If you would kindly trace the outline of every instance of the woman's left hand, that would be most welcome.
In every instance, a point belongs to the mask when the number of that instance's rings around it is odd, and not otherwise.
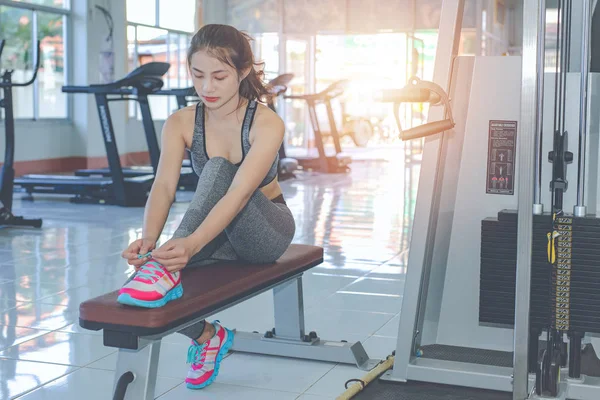
[[[170,240],[152,252],[152,257],[166,268],[171,273],[179,271],[185,267],[191,258],[198,251],[195,251],[195,246],[190,242],[188,238],[177,238]]]

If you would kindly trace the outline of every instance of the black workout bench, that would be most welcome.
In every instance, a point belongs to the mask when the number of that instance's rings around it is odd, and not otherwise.
[[[274,264],[219,263],[184,271],[182,275],[183,297],[158,309],[147,309],[127,306],[117,303],[118,290],[86,301],[80,305],[80,326],[90,330],[103,330],[104,345],[119,348],[117,366],[114,385],[115,399],[154,400],[161,339],[170,334],[268,290],[273,289],[275,328],[263,334],[236,331],[232,350],[236,351],[353,364],[364,370],[371,370],[380,361],[369,359],[361,343],[335,342],[321,340],[314,331],[306,334],[304,327],[304,314],[301,276],[304,272],[323,262],[323,248],[313,246],[292,244],[283,256]]]

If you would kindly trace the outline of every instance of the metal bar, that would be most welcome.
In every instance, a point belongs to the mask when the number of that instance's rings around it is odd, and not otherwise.
[[[95,96],[98,113],[104,141],[108,162],[112,180],[112,187],[116,204],[123,206],[128,205],[127,194],[122,167],[120,161],[111,115],[106,95],[96,93]]]
[[[64,8],[57,8],[38,4],[19,2],[21,1],[0,0],[0,6],[6,6],[13,7],[21,9],[25,9],[34,11],[34,10],[63,15],[71,15],[71,10]]]
[[[161,0],[155,0],[155,25],[156,27],[160,27],[160,8],[159,1]]]
[[[11,85],[12,72],[6,70],[1,78],[4,85],[1,89],[3,93],[3,97],[0,101],[0,108],[4,108],[5,144],[5,150],[4,163],[1,170],[5,171],[12,170],[11,176],[8,182],[4,182],[5,176],[0,174],[0,199],[3,204],[1,205],[8,210],[12,210],[13,198],[13,187],[9,183],[14,177],[14,169],[15,137],[15,133],[13,101],[13,89]]]
[[[413,357],[413,348],[422,328],[430,272],[432,264],[433,246],[439,211],[439,201],[441,189],[440,177],[442,164],[444,134],[428,137],[425,144],[414,217],[415,225],[419,224],[419,228],[413,230],[406,285],[406,290],[400,316],[393,373],[394,380],[406,380],[409,366]],[[446,0],[442,4],[436,59],[433,77],[434,82],[446,89],[450,87],[453,63],[458,51],[464,6],[464,0]],[[430,109],[428,120],[432,121],[442,119],[442,109]]]
[[[73,26],[70,19],[66,17],[63,17],[63,40],[64,56],[63,60],[64,64],[63,73],[64,78],[63,85],[67,85],[72,82],[71,70],[71,66],[73,61],[72,56],[73,52],[71,47],[73,42],[72,38]],[[67,119],[72,120],[73,114],[73,101],[72,96],[66,96],[66,115]]]
[[[534,175],[534,167],[535,137],[532,133],[536,127],[536,78],[539,53],[536,48],[538,44],[537,36],[540,31],[539,9],[543,0],[532,0],[523,3],[523,42],[521,108],[520,127],[518,141],[519,166],[518,209],[518,231],[514,339],[513,374],[513,400],[522,400],[528,398],[528,360],[530,317],[529,313],[530,303],[531,267],[532,247],[532,229],[533,215],[530,209],[533,203]]]
[[[134,48],[134,54],[133,67],[134,69],[138,67],[139,67],[139,49],[138,36],[138,32],[137,25],[133,25],[135,26],[134,33],[135,31]],[[137,119],[138,117],[138,108],[135,103],[133,103],[134,107],[134,118]]]
[[[353,343],[336,341],[318,340],[311,342],[303,342],[299,340],[295,342],[273,339],[264,338],[261,333],[236,332],[232,350],[240,352],[288,357],[339,363],[351,364],[362,367],[367,370],[371,369],[380,361],[369,359],[360,341]]]
[[[33,60],[37,60],[40,56],[39,51],[39,47],[34,43],[37,43],[38,22],[37,13],[34,9],[32,20],[32,48]],[[33,119],[35,120],[39,119],[39,80],[35,80],[32,87],[33,91]],[[35,65],[31,67],[35,69]]]
[[[149,102],[148,94],[144,93],[139,93],[137,99],[142,117],[142,121],[149,151],[150,160],[155,174],[158,174],[158,166],[160,158],[160,147],[156,133]]]
[[[146,344],[138,350],[131,350],[119,349],[118,354],[113,390],[116,389],[119,378],[124,374],[131,371],[135,376],[133,381],[129,384],[125,393],[124,400],[150,400],[154,399],[158,368],[161,341],[157,340]]]
[[[536,143],[535,148],[535,178],[533,210],[534,214],[539,215],[543,214],[543,204],[541,199],[542,181],[542,174],[543,122],[544,94],[545,55],[546,8],[543,0],[541,1],[538,8],[538,18],[539,20],[537,46],[538,44],[537,87],[537,110],[536,108],[537,116],[535,134],[535,139]]]
[[[282,284],[273,289],[274,307],[275,331],[278,338],[286,338],[299,340],[303,338],[305,333],[303,300],[302,291],[302,281],[300,277],[296,279]]]
[[[577,203],[574,208],[574,215],[580,217],[585,216],[586,212],[585,199],[585,182],[586,160],[587,121],[588,101],[589,65],[590,59],[589,55],[590,37],[591,0],[583,0],[581,51],[581,66],[580,89],[579,136],[578,161]]]
[[[135,22],[127,21],[127,25],[138,27],[144,27],[161,30],[173,33],[177,33],[187,35],[189,35],[194,32],[173,29],[168,28],[170,29],[165,28],[155,25],[151,25]]]

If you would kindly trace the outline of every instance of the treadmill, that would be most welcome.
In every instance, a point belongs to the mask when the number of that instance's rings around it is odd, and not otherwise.
[[[127,207],[144,207],[154,180],[154,175],[150,174],[131,176],[126,176],[120,162],[110,111],[108,104],[106,92],[112,85],[92,85],[88,88],[95,94],[109,166],[107,176],[40,175],[36,174],[25,175],[14,179],[14,186],[20,188],[28,193],[28,198],[33,200],[33,193],[57,194],[62,195],[74,195],[70,200],[75,203],[102,204],[117,205]],[[159,75],[149,74],[145,78],[141,87],[152,87],[157,85],[164,72]],[[69,86],[64,86],[63,92],[80,93],[76,90],[71,91]]]
[[[335,82],[319,93],[302,95],[284,95],[284,99],[290,99],[305,100],[308,106],[309,115],[314,134],[315,143],[319,154],[316,158],[308,157],[295,157],[300,167],[304,170],[312,170],[327,173],[344,173],[349,171],[352,160],[350,156],[343,153],[341,148],[340,137],[336,124],[331,101],[335,98],[343,94],[347,81],[344,80]],[[319,104],[325,104],[330,131],[328,136],[332,137],[334,143],[335,153],[331,155],[326,154],[323,138],[324,134],[321,129],[317,116],[316,107]]]
[[[157,170],[160,156],[160,149],[148,99],[149,95],[178,95],[178,90],[183,92],[190,89],[161,90],[163,83],[162,76],[170,69],[170,64],[161,62],[150,62],[139,67],[122,79],[109,84],[85,86],[63,86],[63,92],[70,93],[78,93],[95,94],[101,122],[102,114],[101,109],[106,107],[108,102],[128,100],[137,101],[140,107],[143,126],[149,152],[151,166],[135,166],[123,168],[123,175],[128,178],[151,174],[155,175]],[[178,183],[178,190],[196,191],[198,178],[189,164],[182,166]],[[82,169],[75,171],[75,176],[97,176],[106,177],[111,175],[111,168],[101,168],[97,169]]]

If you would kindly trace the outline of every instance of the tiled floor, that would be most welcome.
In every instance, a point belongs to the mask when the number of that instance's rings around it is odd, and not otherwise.
[[[0,399],[19,398],[25,400],[56,399],[110,399],[116,358],[115,349],[104,347],[99,332],[86,331],[77,325],[79,302],[120,287],[129,270],[119,255],[123,248],[140,234],[143,210],[91,205],[72,205],[66,201],[42,198],[33,203],[16,201],[16,214],[43,217],[45,226],[40,230],[0,229]],[[394,349],[405,276],[406,251],[417,185],[418,167],[405,168],[400,148],[387,151],[388,160],[384,162],[368,161],[354,163],[351,173],[343,175],[305,174],[294,180],[282,182],[284,194],[297,222],[296,242],[324,246],[325,262],[306,273],[304,279],[306,328],[317,331],[323,339],[361,341],[372,358],[386,357]],[[187,338],[171,335],[163,341],[156,393],[158,399],[291,399],[318,400],[333,399],[343,392],[345,380],[363,376],[364,372],[347,365],[234,353],[224,359],[217,382],[204,390],[191,392],[182,384],[186,371]],[[265,331],[273,326],[271,293],[265,293],[214,316],[227,326],[244,330]],[[173,208],[164,232],[165,237],[175,229],[185,210],[190,193],[183,193]]]

